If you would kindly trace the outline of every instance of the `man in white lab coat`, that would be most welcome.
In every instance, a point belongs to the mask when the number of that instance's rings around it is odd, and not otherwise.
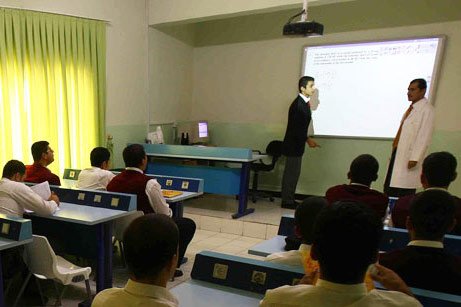
[[[427,82],[423,79],[415,79],[409,84],[407,95],[411,105],[402,117],[400,127],[394,140],[392,154],[384,186],[384,192],[389,196],[398,197],[415,193],[416,188],[420,187],[420,176],[422,169],[422,162],[431,140],[434,124],[434,108],[430,102],[424,97],[427,89]]]

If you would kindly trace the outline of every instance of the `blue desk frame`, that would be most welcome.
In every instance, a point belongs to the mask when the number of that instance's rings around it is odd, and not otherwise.
[[[183,159],[201,160],[215,162],[228,162],[241,164],[240,168],[217,167],[200,165],[187,165],[159,162],[149,162],[146,173],[151,174],[169,176],[178,176],[204,179],[204,192],[216,194],[233,195],[238,195],[238,199],[239,203],[237,212],[231,215],[235,219],[247,215],[254,212],[254,208],[247,208],[250,171],[250,166],[252,162],[260,159],[265,155],[259,155],[253,156],[252,149],[242,148],[212,147],[205,147],[174,145],[152,144],[143,144],[147,156],[154,158],[177,159],[185,160]]]

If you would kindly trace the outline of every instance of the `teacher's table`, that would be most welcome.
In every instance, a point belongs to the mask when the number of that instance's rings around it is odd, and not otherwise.
[[[264,155],[253,155],[252,149],[244,148],[214,147],[153,144],[143,144],[147,155],[151,158],[145,173],[166,176],[177,176],[204,179],[204,192],[208,193],[230,195],[237,195],[239,200],[237,212],[232,215],[233,218],[238,218],[254,212],[254,208],[247,208],[248,193],[250,170],[251,163],[268,156]],[[182,164],[183,160],[194,160],[207,161],[213,164],[216,162],[229,162],[238,164],[240,167],[234,168],[210,165],[194,165]]]

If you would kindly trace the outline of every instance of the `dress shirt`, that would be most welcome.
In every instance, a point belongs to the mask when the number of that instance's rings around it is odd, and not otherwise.
[[[149,306],[156,307],[175,307],[179,306],[178,300],[166,288],[153,285],[136,282],[130,279],[129,279],[124,288],[115,288],[107,289],[97,294],[92,303],[91,307],[119,307],[134,306],[145,307]]]
[[[298,250],[293,250],[285,252],[280,252],[269,255],[265,258],[265,261],[270,262],[283,264],[293,266],[298,266],[303,267],[302,258],[302,254],[304,253],[306,254],[310,252],[311,245],[303,244],[301,244]]]
[[[162,194],[161,186],[156,179],[150,179],[146,185],[145,192],[149,199],[150,204],[152,207],[155,213],[159,214],[163,214],[172,217],[172,211],[169,206]],[[126,171],[127,170],[137,171],[143,174],[145,173],[141,169],[134,167],[126,167]]]
[[[0,213],[22,217],[25,209],[33,211],[41,215],[53,215],[57,208],[57,205],[55,201],[50,201],[44,200],[28,186],[21,182],[17,182],[3,177],[0,181]]]
[[[76,187],[81,189],[102,190],[106,190],[106,188],[111,179],[116,176],[112,172],[102,169],[98,167],[92,167],[83,170],[80,172],[76,186]]]
[[[299,92],[299,96],[305,101],[303,102],[309,103],[310,99],[310,98],[300,93]]]
[[[413,306],[422,306],[416,299],[406,294],[400,292],[379,290],[373,290],[368,293],[364,283],[349,285],[334,283],[319,279],[315,286],[309,285],[283,286],[272,290],[268,290],[264,298],[260,303],[260,307],[307,306],[338,306],[359,307],[372,306],[377,307],[400,306],[410,307]]]

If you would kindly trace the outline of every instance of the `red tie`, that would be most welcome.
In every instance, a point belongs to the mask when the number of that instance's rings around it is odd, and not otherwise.
[[[403,124],[406,119],[407,119],[411,112],[413,108],[413,104],[411,104],[405,113],[402,120],[398,131],[396,137],[395,137],[392,145],[393,149],[396,149],[398,145],[400,137]]]

